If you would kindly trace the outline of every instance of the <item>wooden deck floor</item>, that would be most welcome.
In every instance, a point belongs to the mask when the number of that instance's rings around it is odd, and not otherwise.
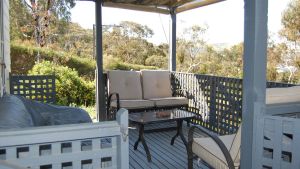
[[[157,169],[183,169],[187,168],[187,154],[186,149],[180,137],[176,138],[174,145],[170,145],[171,138],[175,135],[176,131],[168,131],[149,133],[145,133],[145,139],[147,144],[149,148],[152,159],[152,163],[147,161],[146,154],[143,147],[141,143],[139,145],[137,150],[134,150],[133,146],[138,137],[138,129],[129,129],[129,151],[130,157],[129,161],[131,169],[142,169],[142,168],[146,169],[150,168]],[[201,169],[208,169],[208,167],[202,164],[198,165],[197,159],[194,159],[194,168]],[[145,126],[145,129],[160,127],[163,127],[167,124],[163,124],[159,123],[161,124],[157,124]],[[185,134],[186,140],[187,138],[188,128],[184,122],[183,131]],[[197,135],[201,137],[201,133],[196,133]]]

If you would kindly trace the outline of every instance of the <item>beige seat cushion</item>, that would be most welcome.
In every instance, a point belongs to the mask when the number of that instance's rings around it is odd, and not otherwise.
[[[158,98],[171,97],[172,97],[171,84],[170,77],[170,73],[169,71],[159,70],[143,70],[142,72],[141,70],[142,77],[143,91],[143,95],[144,99]]]
[[[119,93],[120,99],[130,100],[133,99],[137,100],[142,99],[142,89],[141,85],[140,72],[136,71],[126,71],[114,70],[112,71],[108,71],[108,78],[109,94],[114,93]]]
[[[295,87],[279,88],[268,88],[266,91],[266,104],[269,105],[287,104],[296,103],[300,103],[300,86],[293,86]]]
[[[148,100],[154,101],[156,106],[159,107],[170,106],[174,106],[187,105],[188,103],[188,99],[184,97],[167,97],[163,98],[153,98]]]
[[[222,152],[220,148],[218,146],[211,138],[207,137],[203,138],[195,138],[193,143],[192,146],[193,153],[195,153],[198,157],[206,162],[212,167],[216,169],[228,169],[227,163],[225,157]],[[220,138],[223,142],[229,151],[235,136],[235,134],[233,134],[231,135],[220,136]],[[239,165],[239,163],[234,163],[235,167],[237,168]]]
[[[128,109],[132,109],[147,108],[154,107],[154,102],[149,100],[120,100],[120,107]],[[113,107],[117,107],[117,102],[118,101],[114,100],[111,102],[111,106]]]

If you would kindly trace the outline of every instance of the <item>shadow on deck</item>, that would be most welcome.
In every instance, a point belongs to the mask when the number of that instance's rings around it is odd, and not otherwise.
[[[138,137],[138,129],[129,129],[129,152],[130,156],[129,161],[131,169],[142,169],[142,168],[146,169],[150,168],[157,169],[166,169],[164,168],[173,169],[183,169],[187,168],[187,154],[186,149],[180,137],[176,138],[174,145],[170,145],[171,139],[176,133],[176,131],[166,131],[150,133],[145,133],[145,139],[150,151],[152,159],[152,162],[148,162],[145,151],[141,143],[138,146],[137,150],[134,150],[133,146],[136,141]],[[175,126],[175,123],[158,123],[156,124],[146,125],[145,130],[152,128],[162,128],[166,126],[166,125],[170,126],[171,125]],[[198,160],[194,158],[194,168],[204,169],[208,169],[208,167],[201,163],[198,166]],[[187,135],[189,127],[188,128],[185,122],[183,125],[183,132],[185,135],[187,141]],[[201,137],[201,133],[195,132],[195,135]]]

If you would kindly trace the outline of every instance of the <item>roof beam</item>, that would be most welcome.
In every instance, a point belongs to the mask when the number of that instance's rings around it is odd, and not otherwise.
[[[160,8],[153,6],[148,6],[136,5],[120,3],[104,2],[103,5],[104,7],[121,8],[130,10],[134,10],[146,12],[151,12],[165,14],[170,14],[170,11],[167,9]]]
[[[226,0],[200,0],[200,1],[188,3],[185,5],[179,6],[175,11],[175,13],[178,13],[193,9],[200,7],[206,6],[212,4],[224,1]]]

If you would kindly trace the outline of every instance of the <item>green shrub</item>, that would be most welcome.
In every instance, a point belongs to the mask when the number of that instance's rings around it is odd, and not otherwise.
[[[39,48],[31,46],[27,46],[14,43],[11,43],[11,57],[12,63],[11,67],[13,75],[14,74],[27,74],[30,69],[32,69],[35,64],[37,59],[36,57],[40,52],[40,60],[42,61],[44,60],[53,62],[57,64],[66,66],[71,68],[77,70],[80,76],[84,76],[90,79],[93,79],[94,77],[95,70],[96,66],[96,62],[93,60],[88,58],[88,56],[82,57],[74,56],[64,52],[55,51],[51,49],[43,48]]]
[[[145,62],[145,64],[151,66],[155,66],[161,68],[167,69],[168,67],[168,58],[163,56],[157,55],[153,55],[149,57],[148,57]]]
[[[87,105],[85,106],[94,105],[95,103],[95,87],[94,82],[90,81],[85,81],[83,78],[79,77],[78,72],[73,69],[69,68],[65,66],[58,65],[48,61],[44,61],[35,65],[29,72],[30,75],[46,75],[55,74],[56,78],[56,91],[57,103],[63,105],[68,105],[72,104],[79,105]]]

